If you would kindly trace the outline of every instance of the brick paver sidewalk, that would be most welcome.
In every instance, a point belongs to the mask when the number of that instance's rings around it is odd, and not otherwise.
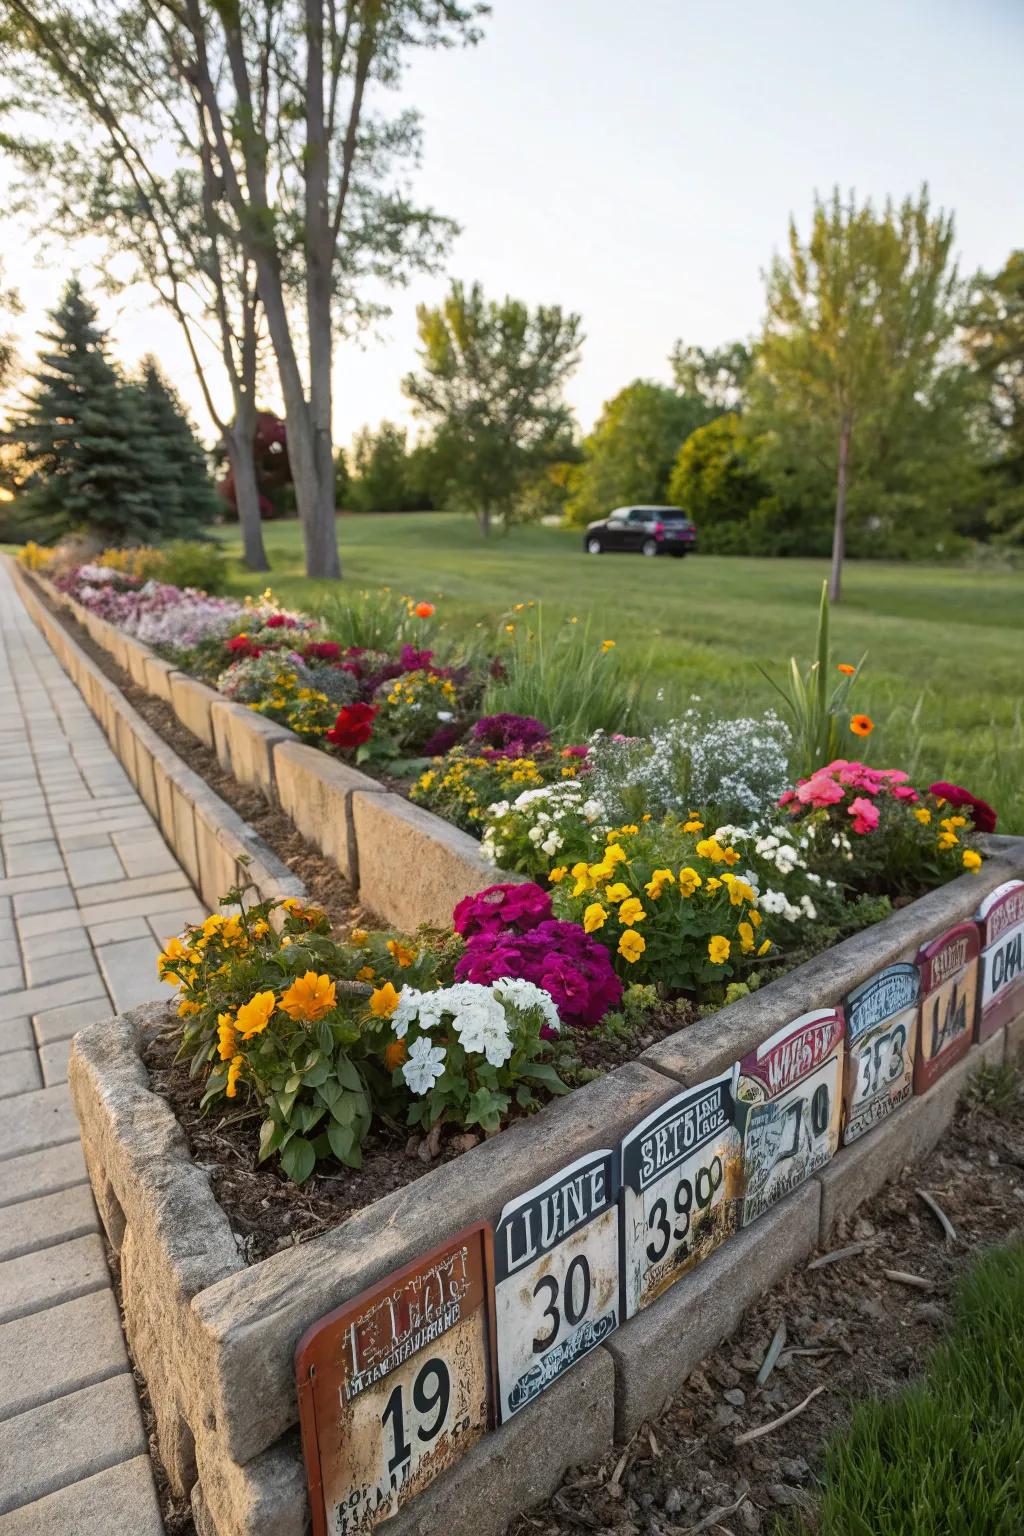
[[[6,569],[0,561],[0,1536],[158,1536],[162,1529],[140,1414],[66,1083],[70,1036],[85,1025],[161,994],[154,967],[161,940],[201,914],[195,895],[80,695],[26,614]]]

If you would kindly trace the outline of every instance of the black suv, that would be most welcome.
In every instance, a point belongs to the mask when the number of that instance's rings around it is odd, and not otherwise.
[[[594,555],[612,551],[637,552],[650,557],[666,553],[680,558],[697,550],[695,523],[680,508],[652,506],[627,506],[618,508],[605,519],[591,523],[587,528],[584,539],[585,551]]]

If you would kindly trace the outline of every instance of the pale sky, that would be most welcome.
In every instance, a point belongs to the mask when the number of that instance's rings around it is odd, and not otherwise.
[[[736,0],[496,0],[479,47],[421,56],[407,75],[402,98],[422,111],[426,145],[414,186],[421,201],[455,218],[464,228],[449,257],[448,275],[482,282],[488,294],[563,305],[582,314],[586,338],[582,363],[567,392],[583,429],[590,427],[604,400],[637,375],[668,380],[667,353],[677,337],[707,346],[753,333],[762,317],[763,269],[784,241],[790,212],[806,230],[812,193],[839,185],[880,201],[929,183],[934,203],[955,211],[961,269],[996,269],[1024,239],[1024,205],[1019,166],[1019,85],[1024,59],[1024,4],[1017,0]],[[399,380],[415,361],[415,304],[440,300],[447,279],[438,275],[396,294],[382,339],[338,348],[335,433],[342,444],[365,422],[410,421]],[[120,357],[128,363],[155,350],[208,438],[209,424],[176,326],[139,291],[127,302],[100,306]],[[2,243],[6,280],[19,287],[27,309],[20,328],[22,356],[31,361],[37,327],[77,259],[63,251],[40,252],[29,225],[6,217]]]

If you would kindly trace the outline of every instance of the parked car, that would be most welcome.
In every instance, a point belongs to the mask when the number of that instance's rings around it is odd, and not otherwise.
[[[615,509],[607,518],[588,524],[584,539],[585,551],[594,555],[613,551],[638,552],[650,558],[664,553],[680,558],[697,550],[697,537],[695,523],[680,508],[652,506],[626,506]]]

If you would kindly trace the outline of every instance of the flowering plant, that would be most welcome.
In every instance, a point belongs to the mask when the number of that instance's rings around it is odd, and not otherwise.
[[[539,747],[545,747],[550,742],[550,732],[542,722],[530,716],[523,716],[507,713],[501,713],[482,717],[475,723],[472,734],[475,741],[485,747],[498,751],[504,756],[517,758],[527,756]]]
[[[373,722],[378,712],[377,707],[363,702],[356,702],[343,708],[338,712],[332,727],[325,732],[325,739],[340,750],[358,750],[371,740],[373,732]]]
[[[431,1128],[447,1117],[467,1128],[479,1125],[486,1133],[498,1130],[514,1098],[518,1109],[528,1112],[538,1106],[535,1085],[557,1095],[568,1091],[551,1064],[540,1059],[547,1049],[541,1034],[558,1035],[560,1019],[550,994],[528,981],[505,976],[486,986],[466,981],[428,992],[404,986],[389,1017],[396,1041],[404,1048],[404,1060],[394,1068],[394,1084],[403,1083],[416,1099],[409,1112],[409,1124]]]
[[[555,906],[604,944],[618,973],[632,982],[659,984],[659,989],[708,996],[708,988],[751,975],[757,958],[773,947],[762,924],[758,892],[743,870],[741,856],[734,847],[707,836],[699,821],[652,828],[629,825],[610,831],[601,857],[550,871],[556,887]]]
[[[426,805],[465,830],[478,830],[490,806],[511,792],[544,784],[547,760],[530,757],[514,758],[499,754],[481,755],[456,745],[445,755],[421,773],[410,789],[410,797],[414,802]]]
[[[553,860],[574,862],[592,845],[594,826],[608,821],[604,807],[588,775],[582,780],[569,777],[543,787],[525,789],[513,800],[498,800],[488,806],[482,818],[483,830],[481,853],[486,860],[507,869],[545,878]],[[561,771],[573,775],[578,759],[571,758]]]
[[[453,724],[457,717],[460,706],[457,685],[448,673],[428,667],[418,667],[381,682],[377,688],[374,696],[379,712],[376,728],[389,756],[398,756],[424,746],[441,726]]]

